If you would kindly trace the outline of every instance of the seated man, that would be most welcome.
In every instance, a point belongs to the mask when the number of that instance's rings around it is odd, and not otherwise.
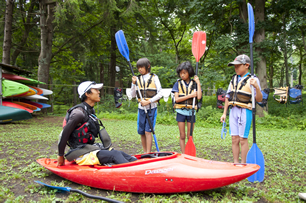
[[[59,139],[58,148],[58,161],[57,166],[61,166],[65,164],[64,152],[65,150],[66,144],[70,146],[70,151],[65,156],[68,161],[75,160],[78,165],[88,165],[112,163],[118,164],[125,163],[137,160],[137,159],[121,151],[103,148],[102,144],[94,144],[95,140],[99,133],[100,127],[99,120],[96,116],[93,108],[96,102],[100,102],[100,90],[103,85],[102,83],[98,84],[90,81],[82,82],[78,87],[78,92],[81,99],[82,103],[69,109],[63,124],[63,130]]]

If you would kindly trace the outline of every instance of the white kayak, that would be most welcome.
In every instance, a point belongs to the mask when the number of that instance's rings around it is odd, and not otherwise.
[[[51,90],[46,89],[42,88],[39,89],[43,90],[43,94],[41,94],[45,96],[53,94],[53,91]]]
[[[46,100],[50,100],[48,98],[40,95],[34,94],[36,95],[27,96],[23,98],[30,99],[30,100],[33,99]]]

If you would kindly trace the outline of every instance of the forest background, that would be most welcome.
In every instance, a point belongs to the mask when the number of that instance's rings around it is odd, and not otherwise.
[[[236,0],[196,0],[192,1],[180,0],[72,0],[65,1],[55,0],[0,0],[0,32],[5,34],[0,36],[0,48],[2,52],[2,63],[11,64],[32,72],[28,77],[47,83],[41,86],[55,91],[50,103],[59,105],[64,104],[72,105],[78,103],[76,87],[79,83],[86,80],[91,80],[104,83],[104,90],[101,94],[113,94],[114,86],[129,88],[131,83],[131,73],[125,58],[121,56],[116,45],[115,34],[120,29],[124,31],[130,51],[130,57],[133,67],[139,58],[146,57],[151,61],[152,71],[159,76],[163,88],[171,88],[177,79],[176,68],[182,61],[190,61],[195,65],[195,60],[191,51],[192,33],[201,30],[207,32],[207,49],[199,64],[199,77],[204,91],[220,88],[226,88],[235,70],[226,64],[240,54],[249,54],[247,3],[251,3],[254,8],[256,29],[254,37],[254,60],[255,72],[260,80],[262,89],[285,86],[290,86],[290,77],[293,79],[291,85],[303,84],[306,79],[303,75],[303,65],[306,61],[305,57],[306,49],[305,35],[306,25],[305,17],[306,9],[306,0],[293,1],[289,0]],[[263,115],[262,108],[257,108],[258,113]],[[116,66],[120,67],[120,71],[116,71]]]

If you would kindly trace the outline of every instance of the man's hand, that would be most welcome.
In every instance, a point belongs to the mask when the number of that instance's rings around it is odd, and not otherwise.
[[[66,165],[65,164],[65,160],[64,156],[58,156],[57,161],[57,167],[62,166]]]

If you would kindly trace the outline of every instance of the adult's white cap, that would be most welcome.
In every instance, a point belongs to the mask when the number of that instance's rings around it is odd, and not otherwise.
[[[97,83],[93,81],[84,81],[86,82],[82,82],[78,87],[78,90],[79,98],[83,97],[81,96],[83,95],[90,89],[92,88],[97,89],[101,89],[103,87],[103,83]]]

